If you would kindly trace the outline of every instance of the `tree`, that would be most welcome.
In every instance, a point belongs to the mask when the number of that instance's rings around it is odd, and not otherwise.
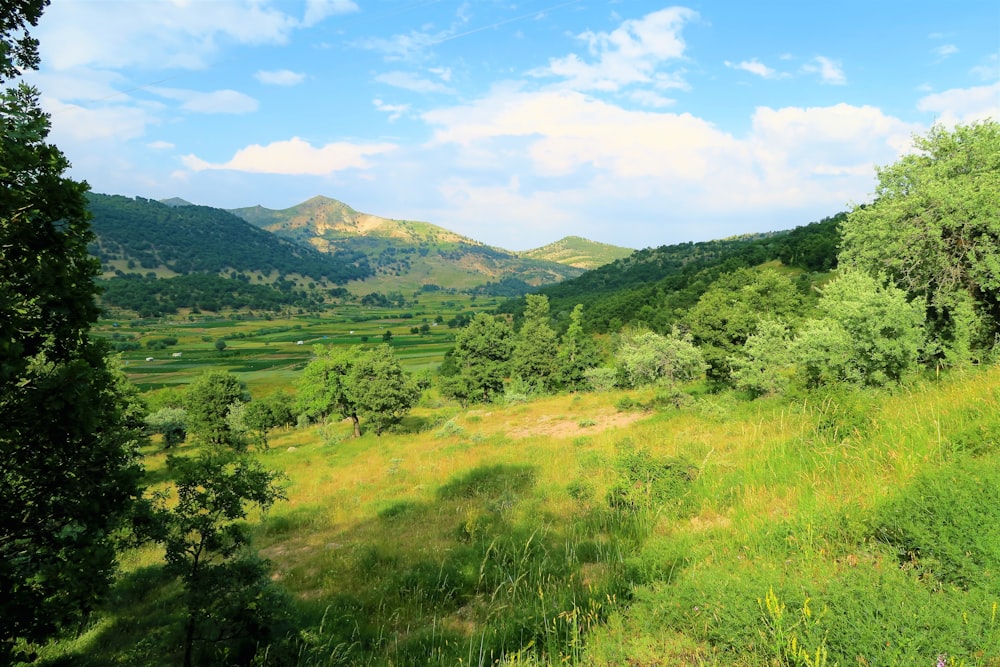
[[[694,341],[701,349],[708,367],[708,378],[720,382],[729,381],[731,374],[731,359],[740,354],[748,337],[756,332],[760,316],[765,315],[790,323],[800,316],[803,308],[803,298],[789,278],[770,269],[740,269],[717,279],[684,317],[683,322],[691,333]]]
[[[808,323],[796,343],[809,383],[814,384],[835,380],[878,386],[898,381],[915,369],[924,340],[924,307],[921,300],[908,301],[902,290],[861,272],[848,270],[827,285],[819,302],[819,309],[823,316],[820,320]]]
[[[38,64],[37,43],[29,34],[47,3],[43,0],[18,0],[0,4],[0,219],[0,425],[0,616],[0,663],[10,663],[16,641],[42,642],[80,618],[106,593],[115,567],[113,534],[121,527],[139,494],[141,470],[138,454],[144,428],[141,404],[120,371],[106,358],[106,348],[88,332],[98,316],[94,278],[99,272],[99,263],[88,255],[87,246],[93,240],[84,197],[88,185],[63,177],[69,163],[60,151],[48,142],[49,120],[39,107],[37,90],[14,80]]]
[[[555,378],[557,383],[561,386],[572,391],[583,389],[590,384],[585,374],[587,370],[596,367],[600,360],[600,355],[593,339],[584,332],[582,324],[583,308],[582,304],[577,304],[570,315],[570,324],[561,341],[556,359],[556,369]]]
[[[688,338],[683,337],[675,332],[668,337],[649,331],[637,331],[624,334],[619,343],[616,354],[620,383],[626,387],[637,387],[657,383],[663,383],[669,385],[693,380],[703,374],[706,366],[701,353]]]
[[[460,401],[464,405],[469,402],[489,402],[493,397],[503,393],[505,377],[509,371],[509,363],[513,345],[513,335],[510,324],[485,313],[478,313],[456,336],[456,344],[451,356],[454,362],[454,374],[443,377],[442,391]]]
[[[403,370],[391,347],[384,344],[359,356],[354,364],[349,377],[349,387],[358,415],[380,435],[388,428],[400,422],[416,403],[421,393],[415,382]]]
[[[760,396],[780,394],[787,389],[795,366],[796,359],[788,329],[782,322],[771,319],[762,319],[758,325],[756,333],[750,335],[743,347],[743,354],[730,359],[734,386]]]
[[[960,361],[976,347],[992,346],[1000,327],[1000,124],[994,120],[970,125],[959,125],[951,132],[937,125],[924,137],[916,137],[913,144],[921,153],[906,155],[894,164],[879,169],[875,202],[855,208],[842,225],[843,239],[840,264],[876,275],[884,272],[911,297],[926,299],[932,339],[946,360]]]
[[[520,330],[515,337],[510,360],[511,373],[536,391],[544,391],[553,389],[558,347],[556,334],[549,325],[549,303],[546,295],[525,295],[526,305],[523,322]]]
[[[183,582],[186,611],[183,645],[185,667],[195,664],[196,642],[206,642],[207,652],[197,664],[217,664],[228,654],[227,664],[248,664],[259,646],[266,645],[277,629],[273,613],[281,608],[267,576],[267,564],[249,552],[250,530],[244,522],[252,505],[265,512],[276,501],[285,497],[277,485],[278,473],[266,470],[248,455],[213,448],[194,459],[172,458],[169,463],[176,473],[176,502],[170,505],[163,494],[156,499],[156,537],[164,546],[168,570]]]
[[[239,401],[247,401],[249,397],[244,384],[228,371],[210,371],[203,374],[189,386],[186,396],[186,407],[188,415],[188,431],[198,439],[206,444],[242,448],[244,444],[237,433],[230,426],[226,419],[231,405]]]
[[[150,432],[162,434],[165,448],[169,449],[181,443],[186,439],[187,431],[187,411],[181,408],[164,407],[147,415],[146,424]]]
[[[315,345],[313,349],[314,358],[309,362],[296,382],[297,390],[297,403],[299,412],[314,421],[321,420],[325,422],[333,414],[352,419],[355,437],[360,436],[360,422],[356,406],[349,391],[349,377],[356,355],[356,348],[345,350],[330,346]]]
[[[226,340],[220,338],[215,341],[214,347],[217,351],[221,353],[227,348]]]

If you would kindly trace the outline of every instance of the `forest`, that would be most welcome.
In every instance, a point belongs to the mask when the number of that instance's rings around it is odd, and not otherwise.
[[[999,665],[1000,649],[1000,122],[935,127],[914,139],[914,151],[879,169],[874,201],[792,231],[650,249],[494,308],[431,288],[419,293],[424,312],[385,314],[405,302],[401,294],[373,296],[332,325],[302,316],[269,323],[203,316],[203,310],[267,309],[275,291],[317,310],[324,305],[289,281],[221,288],[207,255],[189,264],[157,247],[156,262],[177,272],[178,292],[151,291],[152,277],[121,275],[102,294],[151,318],[125,323],[107,318],[99,305],[101,265],[118,251],[97,245],[95,204],[124,211],[134,200],[88,195],[86,184],[65,177],[68,161],[48,139],[49,125],[35,90],[19,79],[38,64],[37,43],[29,36],[46,3],[30,1],[0,8],[0,120],[4,127],[0,157],[0,421],[0,663],[15,665],[499,665]],[[348,279],[301,249],[282,246],[316,282]],[[262,253],[234,272],[279,264],[248,234],[247,247]],[[170,380],[141,392],[135,379],[155,371]],[[441,356],[405,355],[431,337]],[[204,214],[163,206],[163,217]]]

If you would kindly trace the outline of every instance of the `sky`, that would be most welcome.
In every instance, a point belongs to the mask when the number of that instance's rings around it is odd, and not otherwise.
[[[634,249],[796,227],[871,200],[878,166],[893,163],[933,126],[1000,118],[1000,2],[993,0],[694,1],[681,5],[635,0],[52,0],[34,33],[40,42],[41,67],[29,76],[52,120],[51,138],[72,162],[71,177],[86,180],[95,192],[159,199],[177,197],[206,206],[286,208],[321,194],[364,212],[390,218],[427,221],[510,251],[537,247],[571,234]]]

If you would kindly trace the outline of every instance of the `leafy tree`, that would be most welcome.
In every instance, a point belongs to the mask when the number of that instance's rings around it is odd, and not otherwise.
[[[770,269],[740,269],[719,278],[701,297],[695,306],[688,311],[683,320],[693,337],[693,342],[700,347],[708,366],[708,378],[721,382],[729,381],[731,373],[731,359],[741,353],[747,338],[756,332],[759,320],[763,315],[789,322],[800,316],[803,309],[803,297],[789,278]]]
[[[267,576],[267,564],[249,552],[250,532],[244,521],[252,505],[265,512],[276,501],[285,497],[277,484],[278,474],[267,470],[249,456],[214,448],[193,459],[174,458],[169,461],[177,475],[175,484],[176,502],[170,505],[162,494],[157,500],[157,539],[164,544],[168,570],[183,582],[186,613],[183,642],[185,667],[195,664],[218,664],[228,654],[227,664],[248,664],[259,648],[273,639],[282,605]],[[195,652],[200,642],[204,647],[199,655]]]
[[[124,377],[106,358],[104,346],[88,332],[98,315],[94,280],[100,264],[88,255],[87,245],[92,239],[84,196],[87,185],[63,177],[69,163],[60,151],[48,142],[49,120],[39,107],[37,90],[15,80],[38,64],[37,43],[30,35],[47,3],[43,0],[18,0],[0,4],[0,197],[0,462],[0,637],[0,663],[11,663],[16,641],[43,642],[81,617],[108,589],[115,562],[112,535],[121,527],[139,493],[141,470],[137,449],[143,437],[143,408]]]
[[[238,434],[232,430],[227,420],[227,415],[232,404],[249,398],[244,384],[228,371],[211,371],[202,375],[190,385],[186,394],[186,407],[188,415],[188,431],[199,440],[207,444],[214,445],[230,446],[238,449],[244,446]]]
[[[152,433],[158,433],[163,435],[165,448],[169,449],[181,443],[186,439],[187,431],[187,411],[181,408],[164,407],[148,415],[146,419],[147,428]]]
[[[909,295],[927,300],[932,338],[946,358],[958,361],[977,346],[993,345],[1000,323],[1000,123],[992,121],[956,126],[952,132],[938,126],[913,142],[919,153],[907,155],[892,165],[879,169],[875,203],[852,210],[843,226],[842,264],[874,274],[886,273]]]
[[[688,338],[682,337],[675,332],[668,337],[650,331],[639,331],[624,334],[619,343],[616,353],[619,380],[622,385],[628,387],[635,387],[657,383],[664,383],[670,385],[681,382],[694,380],[704,372],[705,366],[701,353]]]
[[[359,416],[374,429],[376,435],[380,435],[388,428],[399,423],[416,403],[420,396],[420,390],[415,383],[402,368],[391,348],[387,345],[381,345],[358,357],[350,373],[349,382],[350,391]]]
[[[806,326],[796,344],[810,384],[819,384],[833,379],[868,385],[882,385],[897,381],[915,369],[924,338],[924,308],[920,301],[909,302],[902,290],[857,271],[847,271],[825,287],[818,305],[823,318]]]
[[[763,396],[783,393],[789,385],[796,361],[791,338],[787,327],[782,322],[771,319],[762,319],[758,325],[756,333],[750,335],[743,347],[743,354],[730,359],[733,383],[737,388],[749,391],[758,396]]]
[[[332,414],[352,420],[355,437],[360,436],[360,422],[357,409],[349,390],[350,383],[349,376],[357,353],[355,348],[345,350],[330,346],[315,345],[313,349],[314,358],[309,362],[296,382],[297,390],[297,402],[299,413],[306,415],[309,419],[326,421]]]
[[[215,341],[214,347],[217,351],[221,353],[227,348],[226,340],[220,338]]]
[[[504,379],[509,371],[509,363],[513,347],[513,333],[508,322],[480,312],[474,316],[468,325],[456,335],[456,344],[452,354],[455,374],[443,377],[442,389],[444,393],[457,399],[464,405],[470,402],[488,402],[498,395],[502,395]]]
[[[587,370],[596,366],[600,360],[600,355],[597,347],[592,338],[585,333],[582,324],[583,304],[577,304],[570,315],[570,324],[562,338],[556,358],[556,368],[555,379],[560,386],[573,391],[583,389],[590,384],[585,374]]]
[[[530,294],[525,296],[526,304],[522,326],[514,339],[514,344],[510,360],[510,368],[512,375],[520,379],[534,390],[551,390],[554,385],[554,377],[556,370],[556,359],[558,348],[556,334],[549,325],[549,304],[547,296]]]

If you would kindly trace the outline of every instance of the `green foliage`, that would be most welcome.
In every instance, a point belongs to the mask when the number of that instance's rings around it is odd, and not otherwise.
[[[547,391],[554,388],[557,358],[557,337],[550,325],[548,297],[530,294],[525,297],[527,304],[521,329],[514,338],[514,344],[510,359],[510,371],[515,376],[539,390]]]
[[[279,474],[267,470],[248,456],[215,449],[193,458],[171,459],[171,466],[176,474],[176,503],[168,505],[162,496],[157,503],[157,524],[154,537],[164,545],[168,571],[178,577],[183,584],[186,613],[184,632],[184,665],[215,663],[227,655],[238,664],[249,664],[257,650],[278,637],[281,606],[267,576],[267,565],[248,551],[250,540],[246,519],[250,505],[265,511],[276,501],[285,497],[276,484]]]
[[[698,476],[698,468],[682,458],[656,457],[644,449],[624,451],[617,459],[616,466],[619,477],[608,492],[607,501],[611,507],[622,509],[663,512],[671,516],[681,516],[691,504],[686,501],[692,483]]]
[[[511,327],[507,322],[484,313],[477,313],[470,323],[457,334],[455,347],[451,354],[453,374],[442,377],[442,392],[466,404],[470,402],[488,402],[503,393],[504,379],[509,371],[509,364],[514,345]]]
[[[397,425],[419,400],[421,392],[417,385],[402,368],[392,349],[387,345],[380,345],[357,359],[350,375],[350,392],[359,415],[379,436],[390,427]]]
[[[163,435],[164,448],[169,449],[180,444],[185,440],[187,433],[187,411],[182,408],[164,407],[146,416],[146,425],[150,433],[154,433]]]
[[[705,370],[706,366],[701,353],[692,343],[690,337],[684,337],[675,331],[670,336],[664,336],[648,331],[634,331],[623,334],[619,342],[616,353],[616,359],[620,385],[631,388],[658,383],[672,385],[697,379]]]
[[[43,642],[90,611],[106,593],[115,567],[113,535],[121,526],[139,492],[140,465],[136,452],[143,439],[143,410],[133,390],[105,356],[105,347],[89,333],[98,316],[93,279],[100,267],[86,252],[92,237],[85,206],[86,185],[64,177],[69,164],[64,155],[47,140],[50,126],[35,89],[13,80],[38,65],[37,42],[29,35],[47,3],[41,0],[20,0],[0,5],[0,211],[0,461],[0,662],[8,664],[16,641]]]
[[[561,340],[556,358],[555,380],[558,386],[574,391],[578,391],[587,388],[589,384],[586,374],[589,369],[593,369],[600,362],[600,354],[593,339],[585,333],[582,325],[583,311],[583,304],[577,304],[570,315],[570,323]]]
[[[756,332],[762,314],[791,323],[801,315],[804,307],[802,296],[788,277],[769,269],[761,270],[741,269],[719,278],[684,316],[683,320],[706,359],[709,378],[721,382],[728,381],[732,372],[731,360],[739,354],[748,338]]]
[[[782,393],[788,388],[796,361],[791,339],[787,327],[780,322],[770,319],[763,319],[758,323],[757,331],[749,336],[743,347],[742,354],[730,359],[730,365],[732,369],[732,383],[739,389],[748,391],[757,396],[773,395]],[[820,338],[816,342],[820,342],[824,339]]]
[[[372,426],[378,436],[388,428],[399,423],[420,398],[420,390],[403,370],[390,346],[383,344],[369,351],[358,346],[345,351],[333,347],[315,346],[315,358],[307,365],[298,381],[298,405],[301,412],[313,419],[324,419],[333,414],[352,420],[356,437],[361,435],[360,423],[362,418]]]
[[[1000,123],[992,119],[978,124],[956,126],[951,132],[937,125],[924,137],[915,137],[914,146],[920,151],[879,170],[875,203],[852,210],[843,226],[842,264],[876,274],[885,272],[912,298],[925,299],[930,309],[931,336],[946,357],[958,361],[975,347],[991,346],[1000,327],[1000,143]]]
[[[847,271],[825,287],[819,305],[823,318],[806,326],[796,344],[809,384],[816,385],[835,380],[878,386],[898,381],[916,368],[919,353],[923,345],[923,306],[918,302],[909,303],[901,289],[889,286],[861,272]]]
[[[201,442],[211,445],[232,447],[238,449],[244,446],[239,434],[230,427],[227,417],[231,404],[248,400],[248,395],[245,385],[234,375],[226,371],[207,371],[189,386],[185,396],[185,405],[188,417],[188,432]]]

